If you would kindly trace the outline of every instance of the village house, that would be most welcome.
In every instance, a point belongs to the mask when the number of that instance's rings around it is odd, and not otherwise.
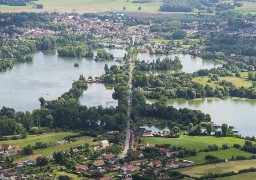
[[[192,166],[196,164],[192,161],[187,160],[183,160],[183,164],[180,166],[187,167]]]
[[[102,166],[105,164],[103,160],[101,159],[99,160],[94,161],[93,165],[97,167]]]
[[[24,165],[24,161],[22,160],[16,160],[11,163],[16,167],[23,167]]]
[[[177,163],[176,165],[174,160],[170,160],[166,163],[166,167],[172,169],[180,167],[179,166]]]
[[[134,152],[134,156],[136,156],[138,158],[143,158],[144,156],[142,152],[140,151],[136,151]]]
[[[148,160],[146,159],[142,159],[144,160],[136,160],[131,162],[131,164],[135,166],[139,166],[145,164],[149,163],[148,162]]]
[[[109,142],[107,140],[103,140],[99,142],[99,146],[102,150],[103,149],[107,147],[109,147]]]
[[[122,166],[122,170],[126,172],[128,171],[133,172],[138,170],[141,168],[138,166],[134,166],[131,164],[127,164]]]
[[[149,146],[149,144],[145,142],[141,142],[139,145],[140,149],[144,149]]]
[[[153,136],[152,131],[146,131],[143,133],[143,137],[152,137]]]
[[[108,172],[109,170],[110,172],[119,170],[121,167],[120,165],[115,165],[117,164],[113,165],[112,166],[107,168]]]
[[[12,147],[12,146],[8,144],[2,144],[2,149],[3,151],[7,151],[13,148]]]
[[[139,136],[142,136],[146,130],[145,128],[138,128],[136,132]]]
[[[35,163],[37,159],[37,158],[42,157],[44,157],[40,154],[36,154],[38,155],[33,155],[30,157],[28,162]]]
[[[87,166],[83,165],[77,165],[76,168],[76,172],[80,174],[80,173],[83,174],[87,172],[88,168]]]
[[[153,167],[158,168],[156,167],[161,167],[162,165],[161,161],[159,160],[157,160],[152,162],[149,164]]]
[[[18,146],[15,146],[17,147],[7,150],[8,154],[8,156],[16,155],[17,154],[21,153],[23,149]]]
[[[60,140],[62,141],[57,141],[58,146],[59,145],[63,145],[69,142],[66,140]]]
[[[111,153],[109,154],[104,153],[103,155],[102,153],[102,158],[106,160],[111,159],[115,156]]]

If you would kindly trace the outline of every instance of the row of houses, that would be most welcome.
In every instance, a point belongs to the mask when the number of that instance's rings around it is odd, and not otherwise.
[[[23,149],[18,146],[14,147],[10,146],[12,145],[6,144],[2,144],[0,153],[0,157],[3,156],[1,157],[6,156],[12,156],[18,154],[20,154],[21,153]]]

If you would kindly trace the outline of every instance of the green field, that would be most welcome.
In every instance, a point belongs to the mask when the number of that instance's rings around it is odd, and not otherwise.
[[[190,149],[194,149],[197,151],[198,151],[205,148],[209,145],[215,144],[220,147],[224,144],[228,144],[230,146],[237,144],[243,145],[245,141],[245,140],[233,137],[222,137],[220,138],[212,136],[193,136],[181,135],[180,138],[173,138],[153,137],[144,137],[144,141],[149,143],[150,144],[154,145],[157,144],[171,144],[172,146],[176,146],[185,148]]]
[[[246,152],[245,152],[238,149],[230,148],[231,149],[223,150],[208,152],[203,152],[197,153],[197,156],[188,157],[187,159],[193,161],[198,164],[205,163],[205,156],[207,155],[211,155],[219,158],[220,159],[231,159],[233,155],[233,157],[239,156],[243,156],[247,158],[249,158],[254,154]]]
[[[141,7],[141,12],[158,12],[160,7],[163,3],[159,0],[155,0],[154,2],[146,3],[132,3],[132,1],[122,0],[38,0],[36,3],[44,5],[44,9],[40,10],[34,9],[30,6],[18,7],[14,7],[0,6],[0,10],[5,11],[17,10],[18,11],[51,11],[70,12],[75,11],[80,13],[93,12],[118,11],[123,11],[123,7],[126,7],[126,11],[138,11],[138,7]]]
[[[206,85],[207,84],[212,87],[222,87],[216,83],[219,82],[223,80],[225,80],[233,83],[236,87],[240,87],[243,86],[247,88],[251,87],[252,86],[252,82],[247,80],[244,78],[243,77],[246,77],[246,74],[245,74],[240,76],[242,76],[242,78],[235,77],[231,76],[223,77],[219,77],[219,81],[215,81],[207,82],[209,79],[209,77],[207,76],[202,76],[194,78],[193,79],[194,82],[197,82],[203,85]],[[248,76],[248,73],[247,74]]]
[[[256,160],[245,160],[241,161],[231,161],[226,163],[210,164],[197,166],[180,169],[179,171],[184,174],[189,175],[193,177],[200,177],[206,175],[210,173],[224,173],[234,171],[234,172],[238,172],[239,170],[246,169],[253,167],[256,168]]]
[[[246,13],[250,13],[255,14],[256,12],[256,3],[254,2],[243,2],[243,6],[241,7],[236,7],[236,8],[232,10],[228,10],[229,12],[233,12]]]
[[[69,132],[60,132],[58,133],[51,133],[36,135],[27,135],[29,136],[25,139],[12,140],[0,141],[0,144],[9,144],[14,147],[17,146],[24,147],[28,145],[34,146],[37,143],[35,142],[40,142],[48,144],[48,143],[52,143],[56,142],[60,140],[62,140],[67,136],[73,135],[77,135],[79,133]]]
[[[93,138],[85,136],[76,138],[75,137],[76,141],[61,145],[51,147],[43,149],[34,150],[33,154],[40,154],[44,156],[47,156],[52,154],[56,151],[63,150],[63,151],[68,150],[73,147],[76,147],[80,145],[85,145],[83,144],[87,143],[91,145],[96,145],[97,143],[98,142],[93,142]],[[20,159],[25,160],[29,158],[31,156],[25,156],[23,157],[18,159]]]
[[[216,180],[251,180],[255,179],[256,175],[256,172],[251,172],[249,173],[245,173],[232,176],[230,176],[219,178],[214,179]]]

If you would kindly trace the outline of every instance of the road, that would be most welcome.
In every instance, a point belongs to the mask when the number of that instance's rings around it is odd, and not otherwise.
[[[129,149],[129,143],[131,135],[130,123],[131,119],[130,118],[132,107],[132,85],[133,69],[133,65],[131,61],[131,59],[128,61],[130,61],[130,65],[129,70],[130,68],[129,75],[129,79],[128,83],[129,89],[128,106],[127,113],[128,120],[126,130],[126,138],[124,144],[124,148],[123,152],[119,155],[119,159],[122,159],[126,157],[128,149]]]

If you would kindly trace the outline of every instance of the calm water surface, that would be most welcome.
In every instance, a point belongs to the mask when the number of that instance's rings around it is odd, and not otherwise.
[[[81,96],[79,100],[82,105],[86,105],[87,107],[98,106],[102,105],[103,107],[107,107],[111,106],[115,107],[118,105],[118,101],[113,99],[112,96],[114,89],[115,88],[106,86],[103,84],[88,84],[88,89],[86,92],[85,90],[82,96]]]
[[[94,60],[82,58],[68,58],[58,57],[56,51],[48,51],[46,52],[39,52],[35,54],[33,62],[27,63],[16,64],[12,70],[0,73],[0,107],[4,106],[13,108],[17,111],[31,111],[36,108],[39,108],[39,97],[43,97],[47,100],[51,100],[56,99],[65,92],[67,92],[71,87],[73,81],[78,79],[81,74],[88,78],[90,75],[94,77],[102,75],[104,72],[104,67],[106,62],[95,62]],[[97,98],[101,103],[105,97],[108,102],[110,94],[107,89],[99,88],[102,91],[99,93],[107,95],[100,99],[96,97],[92,104],[93,106]],[[113,49],[108,51],[113,53],[115,57],[122,57],[126,51],[118,49],[117,50]],[[75,68],[73,63],[79,63],[79,67]],[[113,62],[107,62],[109,66],[117,63]],[[88,99],[86,106],[90,104]],[[96,84],[93,88],[95,89]]]
[[[183,71],[187,73],[191,73],[197,71],[201,69],[210,69],[216,67],[220,67],[221,65],[220,63],[209,60],[204,60],[198,57],[193,57],[190,55],[177,54],[171,55],[152,55],[148,53],[139,53],[137,59],[141,60],[139,61],[145,60],[147,63],[147,61],[152,62],[152,61],[157,59],[158,58],[163,59],[166,57],[170,57],[174,60],[175,56],[179,57],[183,66],[182,72]]]
[[[222,123],[226,123],[229,125],[234,126],[236,130],[237,130],[244,136],[256,136],[256,100],[246,99],[231,98],[225,99],[219,99],[215,98],[213,99],[207,98],[205,99],[200,99],[190,100],[178,99],[168,100],[168,104],[173,106],[177,108],[188,108],[197,110],[201,110],[202,112],[210,114],[213,122],[216,124],[221,125]]]

